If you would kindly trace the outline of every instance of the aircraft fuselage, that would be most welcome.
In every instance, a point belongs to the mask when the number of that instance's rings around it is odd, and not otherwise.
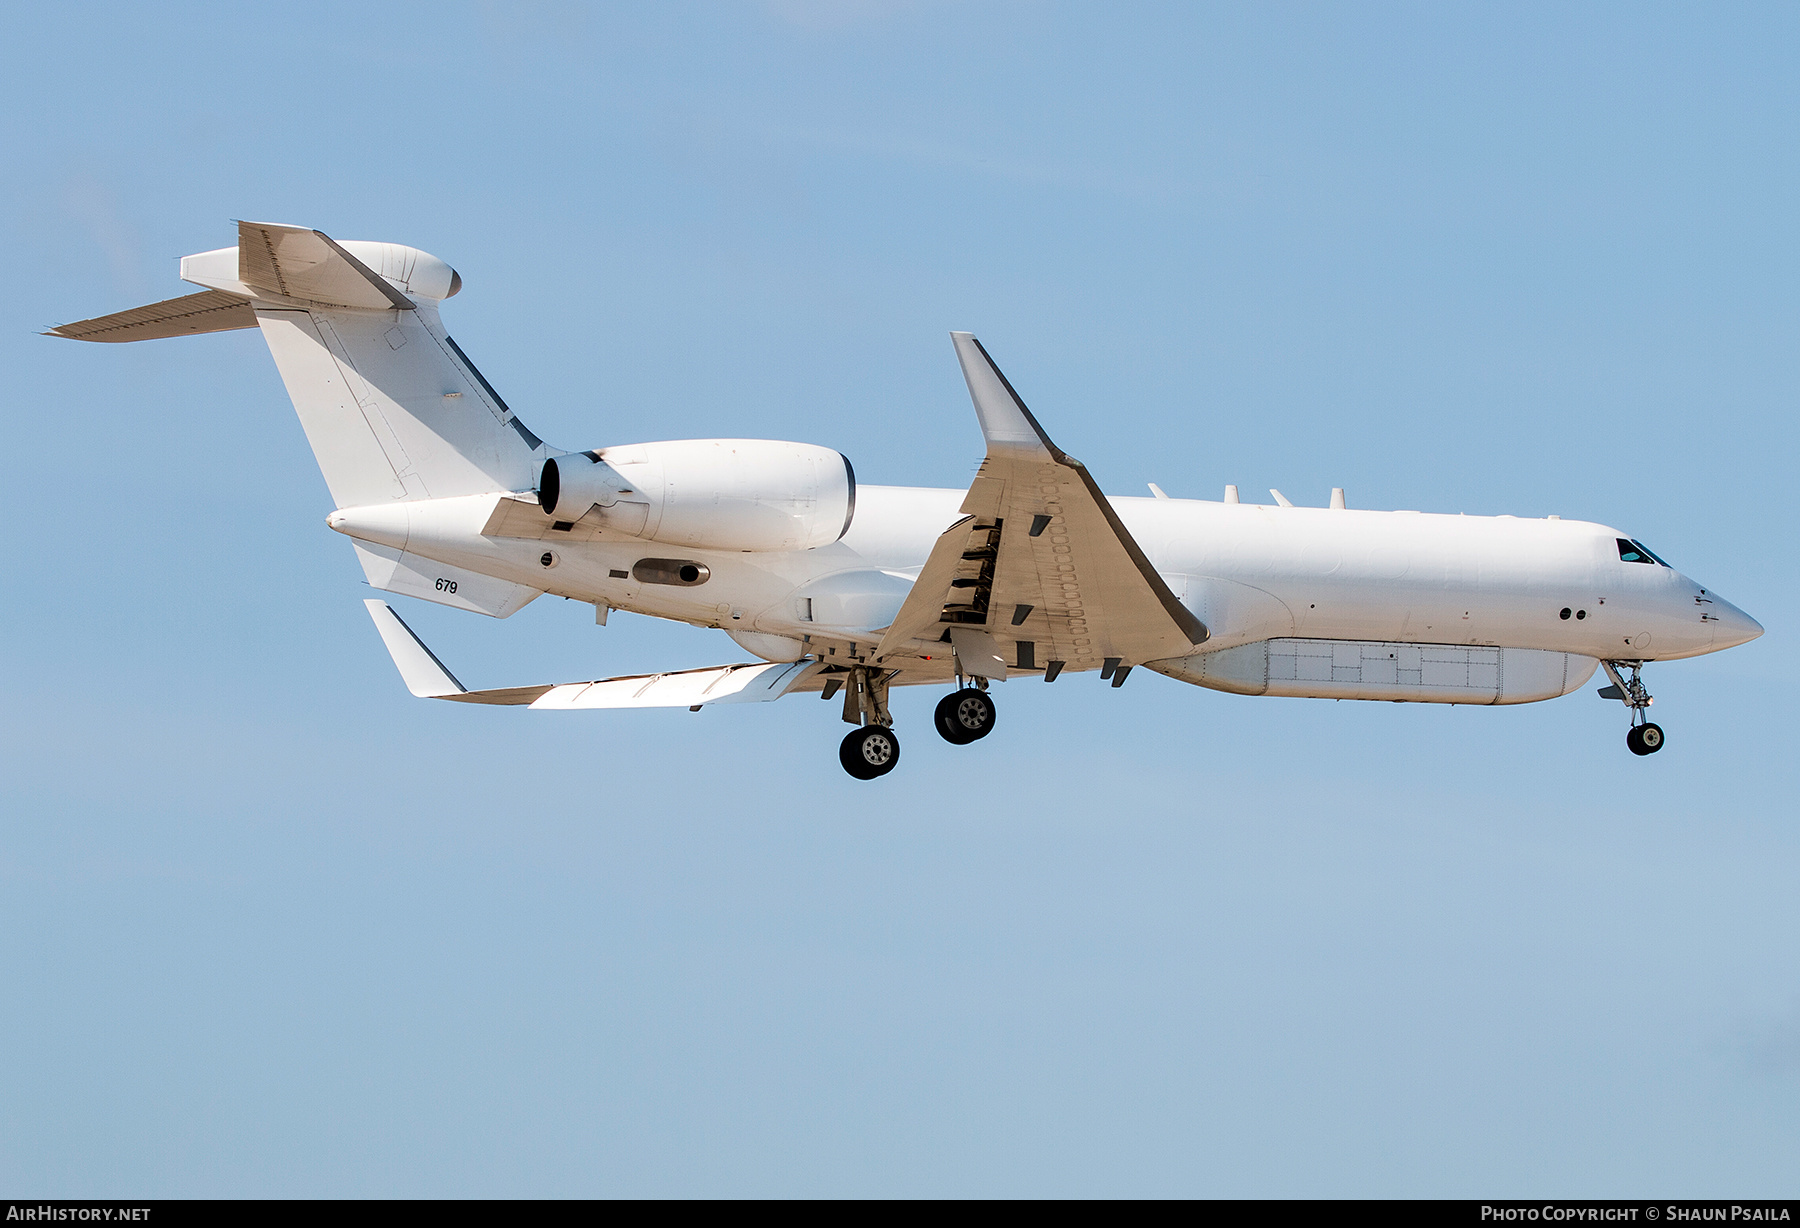
[[[1113,498],[1117,512],[1160,574],[1209,627],[1208,651],[1275,637],[1493,646],[1573,653],[1600,660],[1670,660],[1721,650],[1760,635],[1761,627],[1730,603],[1666,565],[1622,559],[1622,532],[1585,521],[1272,506],[1177,499]],[[499,495],[342,510],[331,517],[332,528],[428,559],[597,605],[745,633],[866,643],[893,615],[942,530],[957,518],[964,491],[860,485],[854,521],[840,542],[784,554],[677,550],[587,527],[528,538],[483,535]],[[647,558],[696,563],[706,576],[699,584],[646,583],[638,564]]]

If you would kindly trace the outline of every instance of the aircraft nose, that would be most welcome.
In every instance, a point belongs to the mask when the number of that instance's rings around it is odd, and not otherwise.
[[[1711,612],[1718,620],[1715,629],[1713,647],[1717,650],[1741,645],[1761,636],[1765,629],[1753,618],[1727,601],[1714,597]]]

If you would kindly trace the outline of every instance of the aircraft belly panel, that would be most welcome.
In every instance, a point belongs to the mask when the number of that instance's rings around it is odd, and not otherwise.
[[[1598,665],[1593,658],[1563,652],[1482,646],[1285,638],[1268,640],[1175,660],[1149,663],[1148,667],[1186,682],[1241,694],[1462,704],[1516,704],[1555,698],[1584,684]]]
[[[498,618],[509,617],[544,591],[377,543],[358,541],[352,543],[371,587]]]

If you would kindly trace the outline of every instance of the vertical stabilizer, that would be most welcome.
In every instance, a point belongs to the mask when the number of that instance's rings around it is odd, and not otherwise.
[[[397,244],[335,241],[321,232],[296,226],[240,222],[238,246],[183,257],[180,274],[204,292],[54,328],[51,335],[86,341],[121,342],[257,327],[268,345],[337,508],[358,507],[532,489],[549,450],[522,424],[447,333],[437,306],[462,288],[456,270],[427,253]],[[358,545],[358,557],[372,586],[504,618],[540,594],[539,590],[420,559],[398,547]]]
[[[479,375],[443,329],[434,307],[423,305],[410,311],[298,310],[256,304],[256,317],[338,507],[530,489],[542,446]]]
[[[260,325],[337,507],[529,489],[546,452],[443,329],[437,305],[462,287],[459,275],[436,256],[394,244],[333,241],[321,232],[293,226],[240,222],[238,246],[184,258],[181,275],[193,283],[241,297]]]

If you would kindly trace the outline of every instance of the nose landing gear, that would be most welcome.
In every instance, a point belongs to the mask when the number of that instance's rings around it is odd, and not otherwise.
[[[1665,743],[1665,735],[1660,726],[1648,721],[1647,709],[1654,702],[1641,680],[1641,661],[1601,661],[1602,666],[1613,684],[1598,691],[1603,698],[1618,699],[1630,709],[1632,723],[1626,738],[1628,748],[1634,755],[1645,756],[1658,752]],[[1628,680],[1619,673],[1621,668],[1630,671]]]

